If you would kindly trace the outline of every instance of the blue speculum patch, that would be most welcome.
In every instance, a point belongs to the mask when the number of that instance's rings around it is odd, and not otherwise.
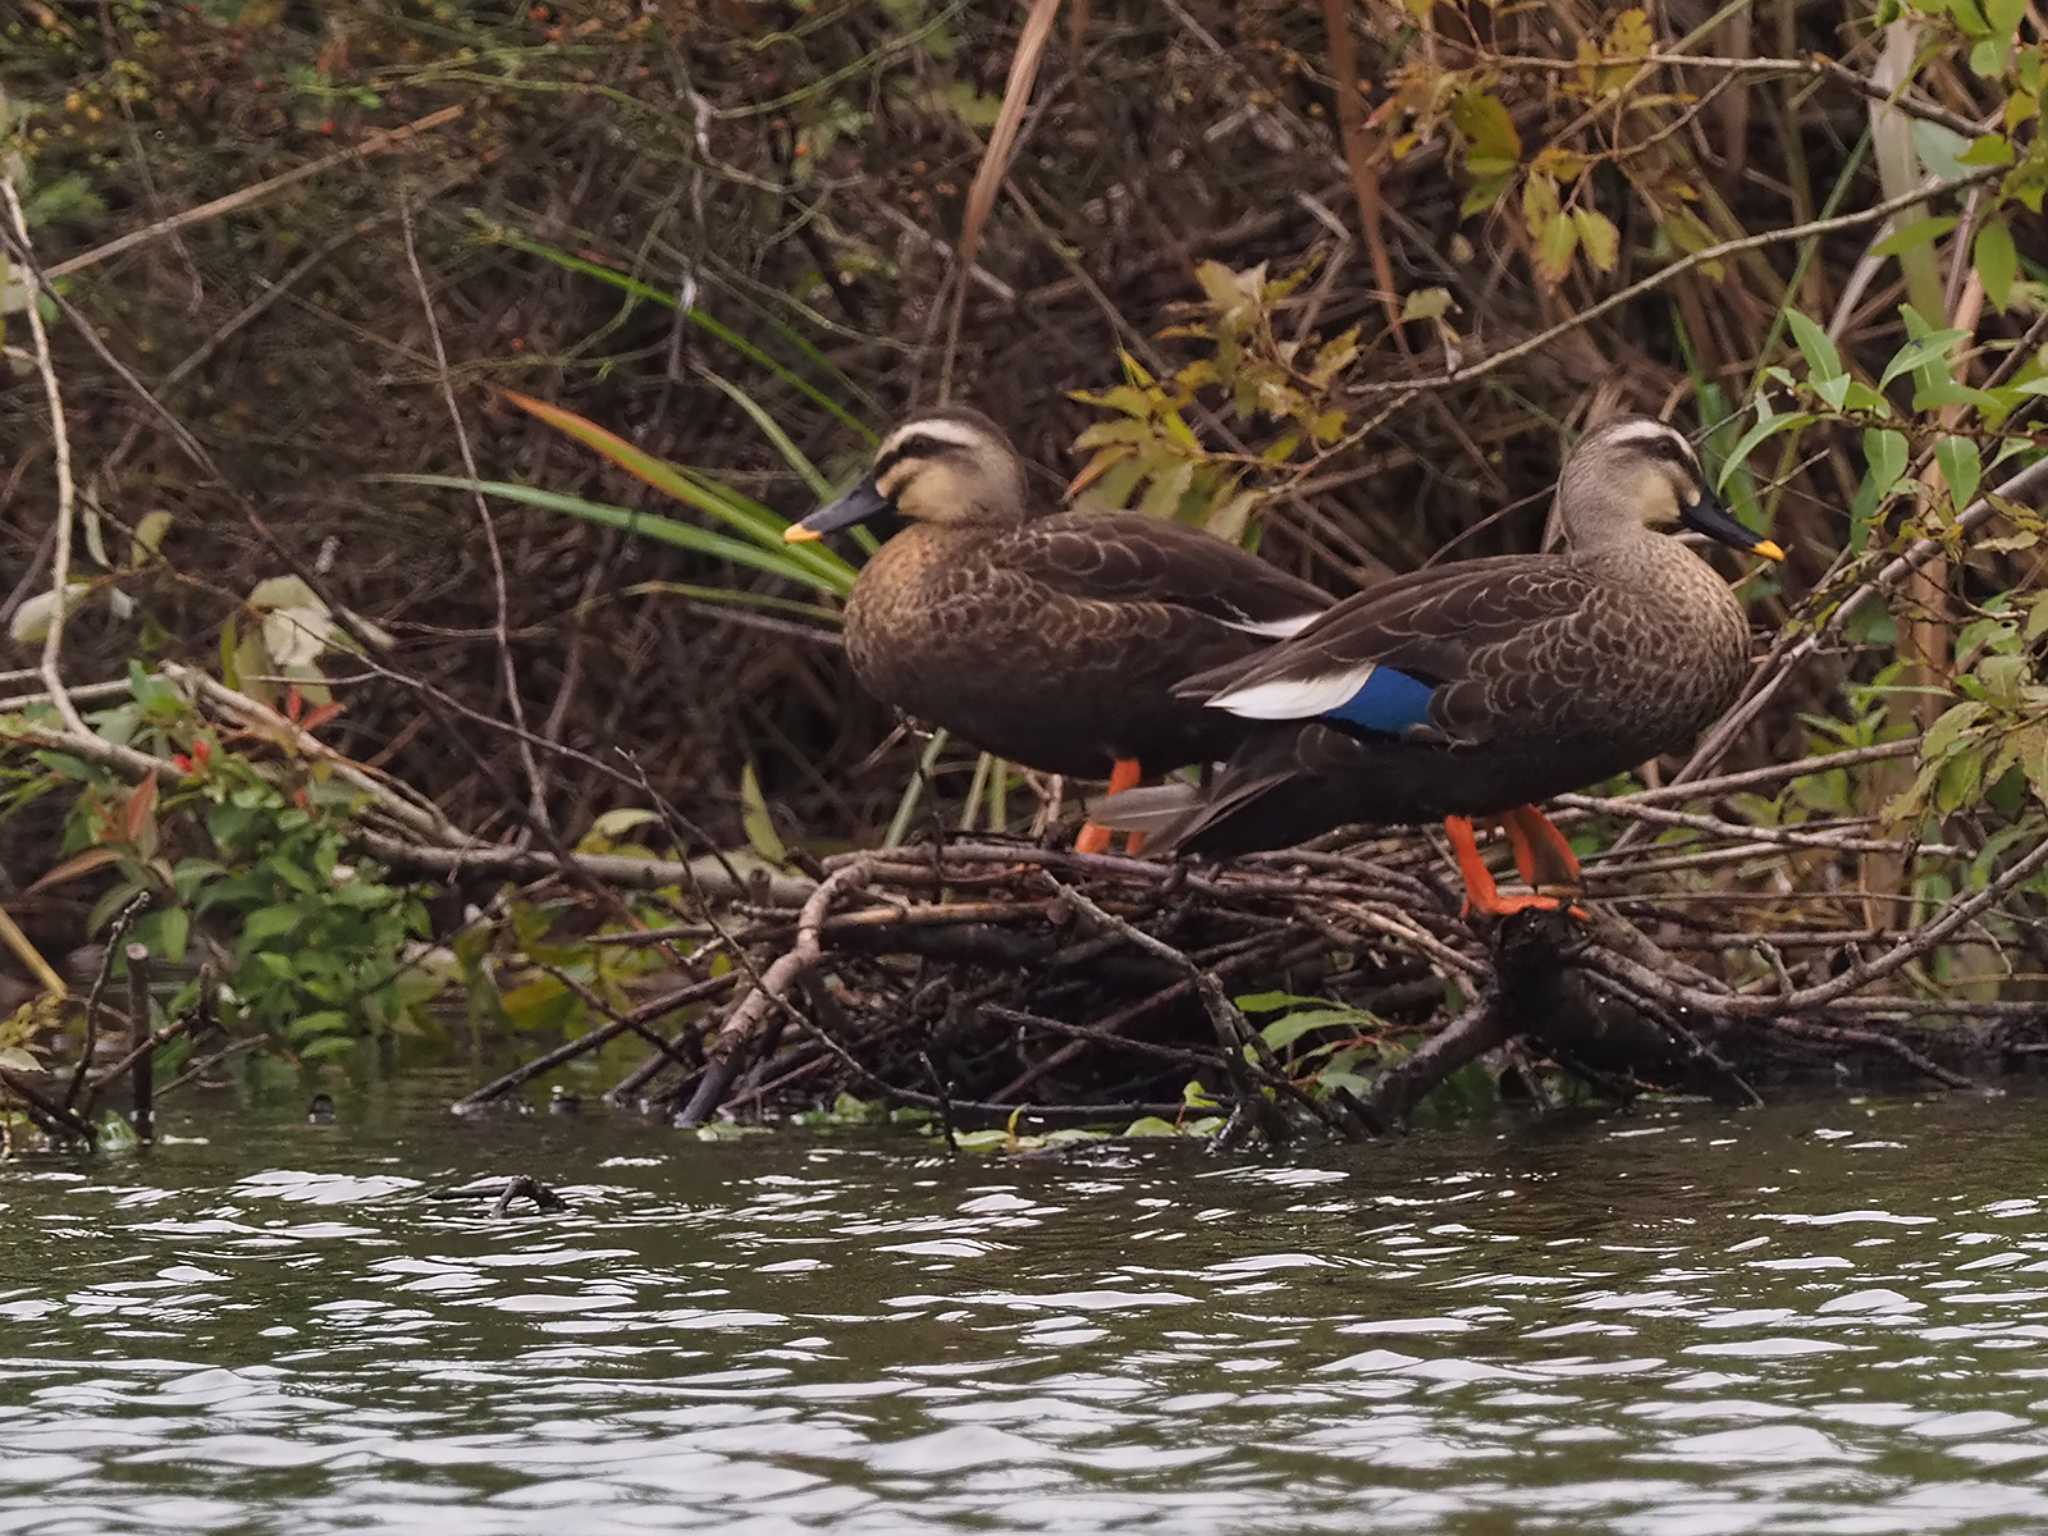
[[[1324,713],[1323,718],[1386,734],[1397,735],[1428,720],[1428,705],[1435,687],[1382,664],[1375,668],[1362,687],[1343,704]]]

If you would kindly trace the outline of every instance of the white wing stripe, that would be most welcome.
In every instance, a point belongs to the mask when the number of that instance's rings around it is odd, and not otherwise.
[[[1288,638],[1299,633],[1321,616],[1321,609],[1296,616],[1260,622],[1219,620],[1224,626],[1238,631],[1273,638]]]
[[[1242,718],[1279,720],[1315,718],[1339,707],[1354,697],[1372,675],[1376,664],[1369,663],[1345,672],[1308,678],[1272,680],[1229,691],[1208,700],[1206,707],[1224,710]]]

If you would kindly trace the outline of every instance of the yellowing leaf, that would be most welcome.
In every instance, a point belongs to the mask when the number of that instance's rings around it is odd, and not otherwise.
[[[1547,177],[1532,174],[1525,184],[1522,201],[1524,219],[1531,237],[1539,241],[1543,239],[1546,231],[1559,216],[1559,200],[1556,184]]]
[[[2048,725],[2036,723],[2027,727],[2020,733],[2019,760],[2033,793],[2044,805],[2048,805]]]
[[[1540,150],[1531,163],[1531,171],[1561,181],[1574,180],[1582,174],[1590,163],[1588,156],[1551,144]]]
[[[1595,209],[1580,207],[1572,210],[1572,219],[1576,228],[1578,241],[1595,269],[1603,273],[1613,271],[1618,261],[1619,233],[1612,221]]]
[[[1607,56],[1611,58],[1647,55],[1653,49],[1653,34],[1647,13],[1643,8],[1636,7],[1625,10],[1617,16],[1610,30],[1606,45]]]
[[[1441,286],[1412,291],[1404,299],[1401,317],[1404,321],[1440,319],[1454,307],[1449,291]]]
[[[1506,106],[1495,95],[1480,91],[1466,91],[1455,100],[1452,107],[1452,123],[1467,142],[1469,156],[1483,161],[1500,162],[1511,165],[1519,161],[1522,148],[1520,137]]]
[[[1572,218],[1560,212],[1553,215],[1539,237],[1536,252],[1536,270],[1541,280],[1552,287],[1560,283],[1569,270],[1578,238],[1577,227]]]
[[[787,863],[787,849],[776,831],[752,762],[748,762],[743,769],[741,784],[742,826],[749,843],[762,858],[776,865]]]
[[[1499,201],[1511,179],[1510,174],[1504,173],[1483,176],[1477,179],[1461,201],[1460,218],[1489,210]]]

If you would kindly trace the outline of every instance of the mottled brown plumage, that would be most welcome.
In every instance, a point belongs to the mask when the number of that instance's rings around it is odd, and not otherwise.
[[[1246,736],[1250,724],[1173,691],[1191,672],[1246,660],[1330,606],[1326,593],[1205,532],[1132,513],[1035,513],[1024,491],[1022,467],[1000,429],[979,413],[951,410],[920,415],[889,434],[862,486],[798,524],[798,534],[817,534],[886,511],[908,523],[866,564],[844,615],[846,647],[857,678],[876,697],[1006,758],[1044,771],[1103,777],[1117,758],[1162,768],[1223,758]]]
[[[1352,597],[1291,638],[1245,660],[1195,672],[1176,691],[1220,710],[1264,718],[1206,790],[1174,785],[1118,797],[1097,816],[1106,825],[1152,832],[1163,848],[1222,854],[1289,845],[1345,823],[1401,824],[1447,817],[1491,816],[1602,780],[1686,744],[1734,701],[1745,673],[1749,634],[1742,607],[1708,563],[1662,531],[1683,521],[1737,547],[1776,557],[1777,547],[1746,533],[1715,504],[1682,437],[1640,417],[1598,428],[1573,452],[1558,494],[1570,547],[1566,553],[1473,560],[1415,572]],[[1395,729],[1370,729],[1331,713],[1361,692],[1378,669],[1395,669],[1425,703]]]

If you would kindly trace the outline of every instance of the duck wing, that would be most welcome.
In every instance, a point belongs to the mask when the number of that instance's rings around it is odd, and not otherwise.
[[[1003,567],[1072,599],[1114,605],[1157,605],[1197,614],[1234,630],[1276,638],[1296,634],[1329,609],[1333,599],[1320,589],[1219,538],[1191,527],[1130,513],[1061,513],[1026,524],[1009,535],[997,557]]]
[[[1175,687],[1175,694],[1248,719],[1327,722],[1336,728],[1465,747],[1558,723],[1599,663],[1599,634],[1611,594],[1565,556],[1503,556],[1411,573],[1345,600],[1294,635],[1253,655],[1190,676]]]

